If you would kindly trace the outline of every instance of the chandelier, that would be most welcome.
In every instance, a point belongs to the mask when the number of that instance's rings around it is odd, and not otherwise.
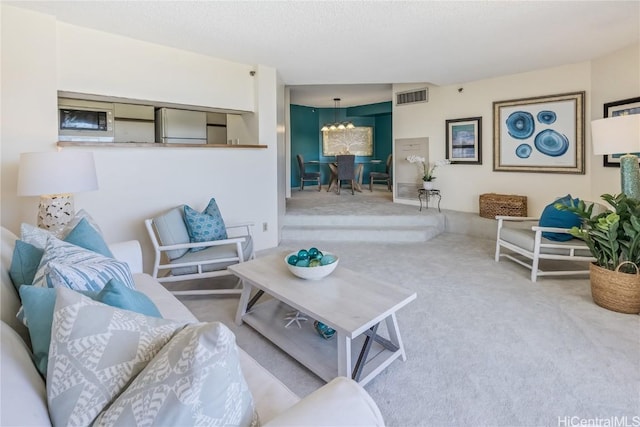
[[[338,120],[338,111],[340,107],[340,98],[334,98],[334,123],[328,124],[324,124],[320,131],[332,131],[339,130],[352,129],[356,127],[350,121],[340,122]]]

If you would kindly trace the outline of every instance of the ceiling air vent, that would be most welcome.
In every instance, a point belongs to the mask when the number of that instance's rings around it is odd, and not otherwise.
[[[396,105],[403,105],[417,103],[428,102],[428,88],[424,88],[405,92],[396,93]]]

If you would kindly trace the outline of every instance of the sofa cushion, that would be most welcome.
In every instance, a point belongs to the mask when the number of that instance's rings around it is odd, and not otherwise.
[[[56,291],[52,288],[44,288],[32,286],[21,286],[20,291],[24,312],[24,321],[27,323],[31,340],[34,361],[38,370],[46,376],[54,309],[56,298]],[[95,300],[111,306],[140,313],[151,317],[162,317],[154,303],[144,294],[129,288],[117,280],[111,279],[100,292],[92,291],[81,291],[82,294]]]
[[[21,228],[23,230],[24,240],[17,241],[14,249],[10,272],[11,279],[17,290],[22,284],[32,284],[39,267],[44,251],[46,244],[46,240],[53,234],[45,230],[34,227],[28,224],[23,224]],[[64,241],[101,254],[108,257],[113,257],[111,252],[98,229],[91,225],[86,217],[81,217],[73,228],[69,230],[64,239]]]
[[[158,309],[148,296],[129,287],[117,279],[111,279],[98,294],[94,299],[110,306],[132,311],[152,317],[162,317]]]
[[[47,369],[49,347],[51,339],[51,332],[56,295],[55,289],[23,285],[20,288],[20,295],[23,305],[23,321],[27,322],[30,337],[33,357],[36,367],[43,376],[46,375]],[[90,291],[85,293],[85,296],[95,298],[99,293]]]
[[[60,240],[54,237],[49,237],[46,247],[33,283],[37,286],[60,287],[62,286],[77,290],[101,290],[108,281],[114,278],[119,280],[131,289],[135,288],[128,265],[125,263]]]
[[[84,248],[101,254],[107,257],[113,258],[113,255],[109,249],[101,234],[93,227],[89,223],[86,218],[82,218],[74,228],[64,237],[64,241],[71,243]]]
[[[191,243],[197,243],[218,240],[222,240],[227,238],[226,226],[223,219],[216,202],[215,198],[211,198],[208,205],[202,213],[198,212],[187,205],[184,206],[184,217]],[[206,248],[192,248],[190,252],[198,252]]]
[[[107,306],[64,288],[57,290],[53,322],[49,366],[47,376],[47,393],[51,417],[54,425],[82,424],[109,425],[152,425],[156,424],[179,425],[211,424],[216,425],[254,425],[256,418],[251,395],[241,373],[234,336],[224,325],[217,323],[184,325],[184,323],[153,318]]]
[[[14,247],[9,274],[14,285],[17,289],[24,284],[32,284],[38,269],[40,261],[44,253],[44,250],[21,240],[17,240]]]
[[[190,240],[183,216],[183,207],[181,206],[169,210],[163,214],[154,218],[153,223],[161,245],[168,246],[178,244],[188,244]],[[165,252],[169,259],[172,260],[179,258],[188,252],[188,248],[171,250]]]
[[[31,360],[29,348],[14,330],[4,322],[0,322],[0,355],[2,380],[0,384],[0,426],[49,426],[50,422],[47,406],[45,384],[43,379],[34,366]]]
[[[252,426],[258,425],[257,415],[253,407],[252,397],[241,371],[234,334],[220,322],[187,325],[172,338],[114,402],[96,419],[96,425],[103,426],[136,425],[155,425],[159,424],[179,426],[199,425]]]
[[[20,232],[22,240],[44,250],[48,236],[53,236],[63,240],[84,218],[86,223],[92,227],[101,237],[102,235],[102,231],[90,215],[84,210],[84,209],[80,209],[59,233],[54,233],[44,229],[25,223],[21,224]]]
[[[68,289],[58,288],[56,296],[47,374],[47,394],[51,418],[54,425],[89,425],[126,387],[129,382],[142,370],[185,323],[150,317],[140,314],[107,306]]]
[[[581,220],[579,216],[572,212],[559,210],[554,206],[559,203],[570,207],[573,202],[576,206],[580,199],[572,199],[571,195],[567,195],[554,201],[545,207],[542,213],[538,224],[543,227],[552,227],[556,228],[569,229],[575,226],[580,226]],[[574,238],[572,235],[564,233],[544,232],[543,231],[542,236],[550,240],[557,241],[568,241]]]

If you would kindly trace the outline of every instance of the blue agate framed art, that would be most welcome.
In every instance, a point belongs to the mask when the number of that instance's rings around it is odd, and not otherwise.
[[[493,102],[494,152],[493,171],[534,172],[585,174],[584,163],[584,103],[585,91],[572,93]]]
[[[603,118],[614,117],[621,115],[634,114],[640,114],[640,97],[636,97],[608,103],[604,104]],[[608,167],[620,167],[620,156],[625,153],[620,154],[604,155],[603,166]],[[640,153],[634,153],[632,154],[640,155]]]

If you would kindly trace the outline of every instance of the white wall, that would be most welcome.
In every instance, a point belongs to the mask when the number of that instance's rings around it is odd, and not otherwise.
[[[276,172],[278,87],[275,69],[259,66],[256,78],[248,76],[254,66],[233,63],[56,22],[55,18],[2,4],[2,159],[2,225],[16,232],[21,222],[35,222],[38,197],[17,197],[16,192],[17,166],[20,152],[54,150],[57,137],[57,90],[63,90],[223,108],[256,111],[252,124],[260,144],[268,145],[266,149],[160,148],[65,148],[94,152],[100,190],[76,195],[76,209],[85,208],[100,224],[109,242],[137,238],[143,245],[148,272],[150,264],[150,245],[142,220],[183,202],[197,209],[203,209],[211,196],[216,198],[226,222],[253,221],[255,225],[256,249],[262,249],[277,245],[278,225],[277,203],[278,193]],[[99,54],[90,54],[81,49],[99,46]],[[262,232],[265,221],[269,231]]]
[[[604,117],[603,104],[635,97],[640,97],[640,42],[594,61],[592,65],[592,103],[591,120]],[[603,156],[594,156],[591,178],[592,192],[594,199],[605,193],[620,193],[620,168],[602,167]]]
[[[249,72],[255,68],[250,65],[235,63],[194,53],[64,23],[58,21],[56,34],[57,48],[58,90],[112,96],[118,96],[142,100],[172,102],[189,105],[215,107],[247,111],[254,111],[254,79]]]
[[[508,76],[441,87],[430,87],[428,103],[393,108],[393,125],[394,139],[403,138],[428,137],[430,142],[429,157],[432,162],[445,158],[445,120],[482,116],[482,165],[451,165],[437,169],[436,185],[442,192],[442,208],[468,212],[479,212],[479,194],[493,192],[497,193],[527,195],[529,215],[537,215],[554,197],[569,193],[578,197],[594,201],[602,192],[620,192],[619,181],[615,172],[602,171],[602,156],[592,156],[589,121],[593,117],[601,117],[602,102],[638,96],[638,45],[610,57],[597,61],[593,67],[591,61]],[[493,102],[507,100],[572,92],[586,91],[585,104],[585,175],[511,172],[493,172]],[[621,69],[629,70],[624,82],[618,81],[619,86],[614,90],[608,87],[615,73],[620,73]],[[425,86],[424,84],[398,85],[393,86],[393,93]],[[593,99],[596,92],[599,99]]]

